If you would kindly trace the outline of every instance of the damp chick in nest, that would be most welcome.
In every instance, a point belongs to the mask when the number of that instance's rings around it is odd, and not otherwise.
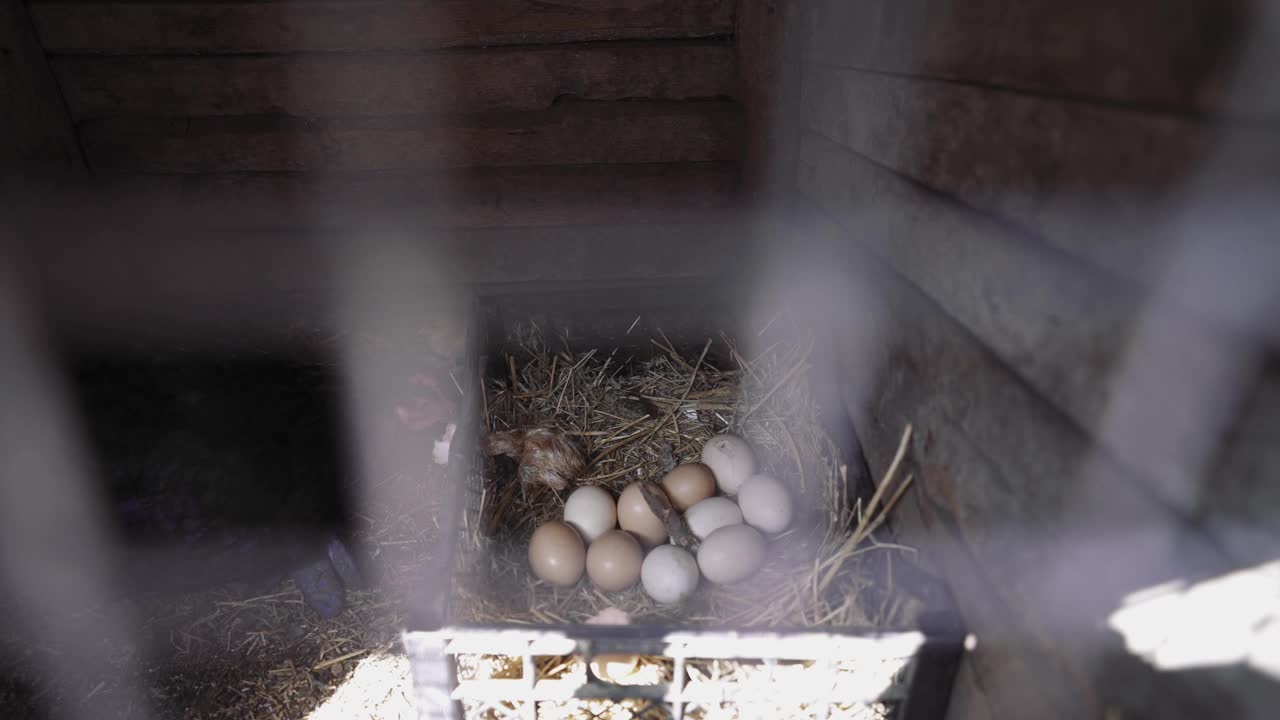
[[[517,475],[523,484],[543,484],[557,491],[565,489],[570,481],[577,479],[585,468],[585,459],[576,445],[563,434],[548,428],[534,428],[527,430],[494,432],[487,435],[482,442],[482,450],[489,456],[504,455],[518,461]]]

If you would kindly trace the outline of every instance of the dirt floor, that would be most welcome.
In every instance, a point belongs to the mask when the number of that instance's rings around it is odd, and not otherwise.
[[[366,590],[349,592],[347,608],[335,619],[323,621],[304,605],[300,591],[288,580],[267,592],[254,594],[239,586],[219,587],[160,603],[125,601],[132,615],[144,618],[138,636],[106,649],[112,669],[105,677],[77,677],[62,685],[42,681],[36,668],[43,658],[64,651],[41,643],[0,637],[0,718],[103,717],[103,709],[124,706],[109,715],[166,718],[257,718],[277,720],[355,717],[381,719],[416,717],[412,702],[409,664],[399,645],[405,599],[412,590],[412,578],[436,543],[431,486],[441,481],[445,469],[432,467],[418,477],[400,476],[388,480],[410,486],[400,497],[417,497],[416,505],[373,509],[363,517],[357,537],[359,547],[382,571],[381,580]],[[133,687],[133,701],[125,698]]]

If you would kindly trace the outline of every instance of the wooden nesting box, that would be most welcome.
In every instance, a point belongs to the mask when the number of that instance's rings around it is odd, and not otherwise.
[[[75,335],[220,335],[253,343],[281,340],[298,317],[325,317],[338,287],[462,284],[467,299],[551,288],[596,288],[710,276],[784,297],[806,309],[824,338],[819,368],[836,388],[825,401],[855,425],[874,476],[890,464],[903,423],[917,428],[909,459],[916,481],[893,525],[948,584],[977,643],[964,657],[947,718],[1262,717],[1277,705],[1275,662],[1252,639],[1280,622],[1271,610],[1189,612],[1142,636],[1127,625],[1150,591],[1172,599],[1278,556],[1275,425],[1280,402],[1276,355],[1280,84],[1274,81],[1280,25],[1274,4],[1204,0],[1083,2],[972,0],[490,0],[11,0],[0,13],[5,208],[49,317]],[[1240,641],[1217,660],[1168,653],[1195,645],[1192,629]]]
[[[852,435],[832,442],[830,463],[781,453],[770,457],[768,427],[776,425],[810,454],[824,442],[808,433],[851,433],[847,423],[829,427],[812,414],[808,358],[800,348],[796,363],[773,363],[770,349],[757,356],[752,348],[792,346],[787,320],[758,344],[750,342],[763,330],[749,312],[749,291],[705,278],[690,282],[498,293],[481,297],[463,384],[468,392],[442,505],[453,510],[440,514],[442,544],[413,607],[404,642],[417,672],[419,710],[434,718],[509,713],[543,716],[607,710],[587,702],[611,701],[614,712],[695,718],[711,713],[879,713],[902,718],[934,718],[946,707],[964,638],[947,602],[907,616],[875,612],[904,593],[928,590],[900,558],[895,589],[867,594],[843,582],[858,574],[881,576],[869,566],[842,566],[839,593],[810,598],[811,567],[830,558],[828,523],[839,545],[851,530],[832,517],[854,517],[831,505],[857,504],[860,451]],[[745,581],[716,587],[704,576],[693,596],[673,605],[655,602],[637,586],[603,592],[585,578],[564,589],[537,582],[526,561],[529,534],[547,517],[560,518],[564,499],[543,488],[517,485],[475,451],[480,437],[490,430],[542,425],[568,430],[612,426],[612,421],[576,420],[604,414],[640,438],[635,454],[620,462],[610,456],[608,432],[567,432],[589,460],[604,459],[572,479],[573,487],[595,485],[614,495],[637,478],[656,477],[646,446],[662,444],[688,462],[708,437],[730,429],[754,444],[760,472],[784,477],[798,509],[792,532],[772,534],[764,568]],[[628,656],[661,673],[645,682],[595,674],[579,678],[548,670],[547,660],[561,655],[567,667]],[[687,386],[685,397],[650,397],[673,417],[651,416],[614,401],[641,384],[660,396],[655,374]],[[771,403],[758,422],[745,417],[768,400],[766,385],[790,386],[789,376],[802,386],[801,408]],[[788,612],[773,591],[796,578],[806,588],[793,601],[816,612]],[[519,676],[478,673],[475,665],[488,656],[521,667]],[[702,401],[686,392],[705,375],[737,377],[712,396],[698,384]],[[611,614],[632,615],[626,624],[596,624]],[[545,395],[540,415],[520,400]],[[791,463],[809,466],[807,488]],[[850,613],[834,609],[851,603],[865,609]],[[760,389],[748,390],[753,374],[763,378]],[[699,672],[700,665],[716,666],[710,677]],[[673,364],[653,364],[657,358],[676,358]],[[751,674],[750,667],[768,668],[768,674]],[[847,479],[837,466],[854,467]]]

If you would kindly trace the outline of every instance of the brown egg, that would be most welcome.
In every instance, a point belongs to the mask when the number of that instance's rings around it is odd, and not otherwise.
[[[656,545],[665,543],[670,539],[664,524],[651,510],[644,497],[638,482],[630,485],[622,492],[617,503],[618,524],[622,529],[630,532],[647,545]]]
[[[530,539],[528,554],[530,565],[534,573],[541,579],[553,585],[566,587],[574,585],[582,574],[585,566],[586,550],[582,539],[578,532],[564,522],[552,521],[537,528]]]
[[[591,545],[586,554],[587,574],[595,585],[602,590],[609,591],[625,590],[635,584],[639,578],[643,559],[643,551],[638,541],[629,533],[618,530],[611,530],[598,537]]]
[[[679,465],[666,475],[660,482],[676,510],[683,512],[698,502],[714,495],[716,488],[715,476],[707,465],[697,462]]]

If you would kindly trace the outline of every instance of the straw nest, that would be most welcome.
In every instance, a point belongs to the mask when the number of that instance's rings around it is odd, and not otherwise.
[[[858,572],[867,554],[910,549],[879,542],[872,536],[912,478],[896,478],[898,462],[883,479],[876,497],[866,507],[850,501],[838,447],[820,424],[808,374],[815,342],[809,337],[777,342],[747,358],[724,333],[694,348],[676,348],[659,332],[648,360],[633,351],[572,351],[563,338],[549,338],[535,325],[526,325],[514,334],[501,376],[483,382],[485,430],[492,432],[538,426],[554,427],[580,444],[588,464],[577,485],[601,485],[616,495],[636,479],[658,479],[668,447],[680,462],[697,461],[706,440],[725,431],[741,435],[753,445],[763,470],[787,481],[796,493],[796,519],[788,531],[772,540],[765,566],[754,577],[733,586],[712,586],[704,582],[694,597],[679,605],[657,605],[637,586],[623,592],[603,593],[584,578],[575,588],[556,588],[538,580],[527,567],[527,539],[539,524],[562,517],[565,493],[514,481],[493,459],[476,459],[471,487],[482,489],[465,513],[454,605],[457,622],[582,623],[605,608],[621,608],[635,621],[689,625],[873,627],[912,627],[917,605],[882,585],[871,592],[871,574]]]

